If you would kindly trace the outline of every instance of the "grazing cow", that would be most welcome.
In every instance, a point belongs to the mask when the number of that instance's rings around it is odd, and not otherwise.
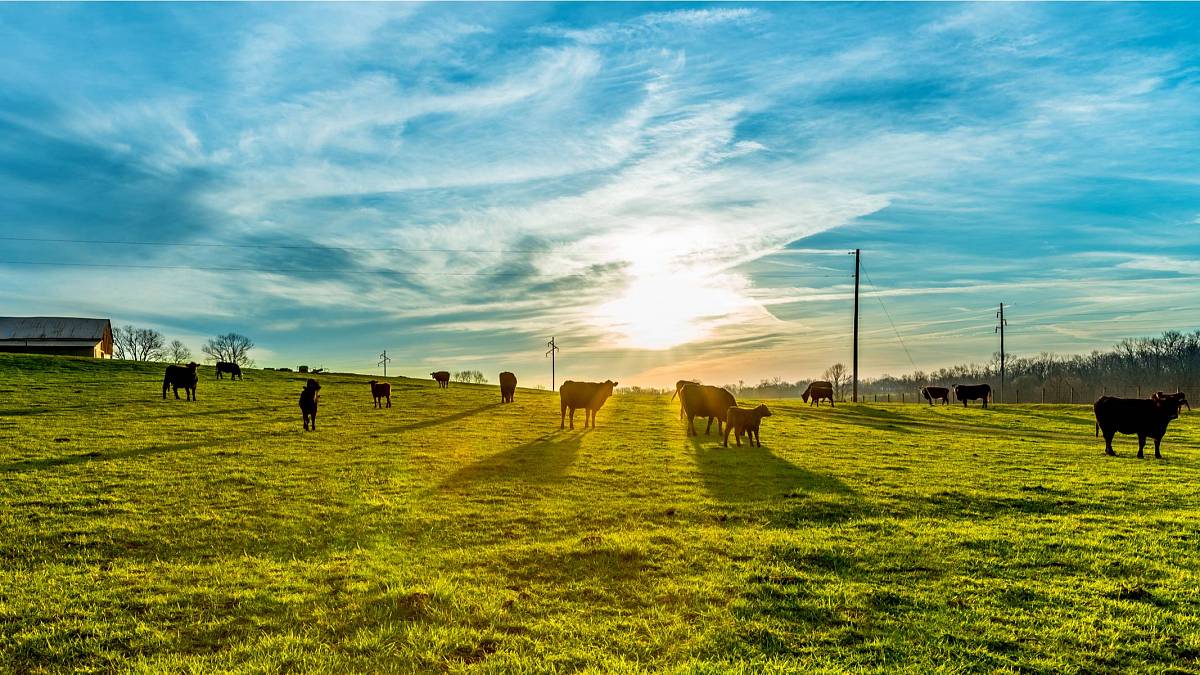
[[[983,409],[988,408],[988,403],[991,398],[992,392],[990,385],[986,384],[968,385],[963,385],[955,384],[953,388],[956,399],[962,402],[965,408],[969,402],[977,399],[981,400]]]
[[[928,401],[932,407],[934,400],[940,400],[948,406],[950,390],[946,387],[928,386],[921,389],[921,396]]]
[[[1147,437],[1154,440],[1155,457],[1161,460],[1160,445],[1170,420],[1177,419],[1181,405],[1190,408],[1184,393],[1168,394],[1157,392],[1149,399],[1129,399],[1103,396],[1094,403],[1096,436],[1103,432],[1106,444],[1106,454],[1116,456],[1111,443],[1117,432],[1137,435],[1139,444],[1138,459],[1144,458],[1144,448]]]
[[[433,379],[438,383],[439,388],[447,388],[450,380],[450,373],[447,371],[437,371],[430,374]]]
[[[810,383],[802,395],[802,399],[807,403],[811,400],[810,406],[815,405],[819,406],[820,400],[827,399],[832,407],[834,406],[834,389],[832,383],[825,381],[815,381]]]
[[[570,411],[570,429],[574,430],[573,419],[576,409],[581,408],[585,409],[585,428],[588,427],[589,419],[593,429],[596,425],[596,414],[613,392],[618,383],[610,380],[601,383],[589,382],[576,382],[567,380],[560,387],[560,406],[561,412],[560,429],[563,429],[566,423],[568,407]]]
[[[174,365],[167,366],[162,387],[162,397],[166,400],[168,389],[173,389],[175,398],[179,400],[178,388],[184,388],[187,400],[196,401],[196,387],[198,379],[197,373],[198,363],[190,362],[186,366]]]
[[[707,385],[685,384],[680,391],[680,397],[687,421],[687,436],[698,436],[694,423],[694,417],[707,417],[706,436],[710,433],[714,417],[718,422],[718,434],[722,433],[728,409],[736,406],[736,401],[732,394],[723,388]]]
[[[302,392],[299,399],[299,406],[302,412],[304,427],[306,431],[310,430],[310,421],[312,431],[316,431],[316,421],[319,399],[320,384],[314,379],[308,379],[305,388]]]
[[[217,379],[223,379],[223,374],[226,373],[230,374],[230,379],[242,379],[242,375],[240,367],[236,362],[230,362],[219,361],[215,363]]]
[[[683,387],[688,384],[699,385],[697,381],[680,380],[676,382],[675,389],[671,400],[674,400],[680,393]],[[681,399],[680,408],[680,413],[679,418],[681,421],[684,417],[684,411]]]
[[[745,434],[751,447],[757,442],[757,446],[761,448],[761,440],[759,434],[761,419],[772,415],[766,405],[760,405],[753,409],[744,409],[736,407],[730,407],[727,411],[727,420],[724,435],[724,447],[728,447],[728,439],[732,429],[734,433],[736,445],[741,448],[740,438]]]
[[[375,408],[383,408],[383,400],[386,399],[386,407],[391,408],[390,396],[391,390],[391,384],[386,382],[379,382],[375,380],[368,381],[370,382]]]
[[[502,402],[510,403],[514,401],[515,390],[517,383],[517,377],[511,372],[505,371],[500,373],[499,378],[500,390],[502,398]]]

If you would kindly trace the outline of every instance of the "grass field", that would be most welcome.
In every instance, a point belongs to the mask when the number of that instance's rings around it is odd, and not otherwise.
[[[1136,440],[1120,436],[1116,459],[1104,456],[1088,406],[1005,406],[994,410],[875,404],[812,409],[797,401],[771,401],[761,448],[722,449],[715,436],[689,441],[668,397],[614,396],[600,413],[598,429],[559,432],[556,394],[519,390],[514,404],[500,406],[498,388],[394,379],[393,409],[373,410],[366,376],[323,375],[319,432],[303,433],[296,401],[305,375],[248,370],[244,382],[218,381],[203,367],[197,403],[160,399],[161,366],[0,354],[0,671],[564,671],[801,672],[844,671],[1197,672],[1200,668],[1200,424],[1186,411],[1164,441],[1165,460],[1136,460]]]

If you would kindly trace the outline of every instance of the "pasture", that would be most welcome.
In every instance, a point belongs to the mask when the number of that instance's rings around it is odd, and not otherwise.
[[[517,389],[515,403],[502,405],[497,387],[392,378],[392,409],[374,409],[367,376],[321,375],[320,431],[304,433],[296,401],[307,375],[245,370],[245,381],[215,380],[212,366],[202,366],[196,402],[161,400],[162,365],[0,354],[0,670],[15,672],[96,671],[556,671],[807,672],[863,671],[1194,672],[1200,668],[1200,422],[1186,411],[1166,435],[1163,460],[1136,460],[1136,439],[1119,436],[1116,458],[1105,457],[1087,405],[977,407],[867,404],[814,409],[798,401],[767,401],[774,415],[762,423],[763,448],[723,448],[714,435],[690,440],[669,397],[615,395],[598,414],[599,429],[560,432],[557,394]]]

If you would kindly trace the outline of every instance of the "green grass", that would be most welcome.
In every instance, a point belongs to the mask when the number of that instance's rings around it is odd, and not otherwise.
[[[1120,436],[1117,458],[1105,457],[1088,406],[1006,406],[994,409],[877,404],[811,409],[798,401],[771,401],[774,416],[763,421],[764,448],[721,448],[715,436],[690,441],[668,397],[613,397],[599,414],[599,429],[559,432],[556,395],[519,389],[515,404],[500,406],[498,388],[394,379],[393,409],[373,410],[366,376],[324,375],[318,433],[303,433],[297,402],[304,374],[248,371],[244,382],[218,381],[203,367],[197,403],[160,399],[161,366],[0,354],[0,671],[478,671],[885,672],[1195,672],[1200,670],[1200,425],[1187,413],[1169,430],[1162,461],[1134,459],[1136,440]]]

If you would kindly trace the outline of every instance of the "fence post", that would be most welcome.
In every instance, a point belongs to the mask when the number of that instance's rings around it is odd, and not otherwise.
[[[1141,384],[1137,385],[1137,398],[1141,398]]]
[[[1069,387],[1069,398],[1068,402],[1069,404],[1073,404],[1074,400],[1074,391],[1073,387]]]
[[[905,401],[905,394],[903,391],[901,394],[901,403],[904,403]]]
[[[878,403],[878,393],[874,394],[874,402],[877,403]]]
[[[887,403],[889,403],[891,402],[890,397],[890,393],[888,393],[887,396]]]
[[[1019,398],[1020,390],[1016,388],[1015,393],[1015,398],[1013,402],[1014,403],[1019,403]]]

